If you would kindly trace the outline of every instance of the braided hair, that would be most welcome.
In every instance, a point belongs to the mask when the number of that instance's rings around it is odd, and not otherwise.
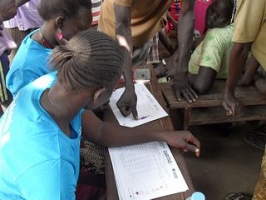
[[[41,0],[39,5],[37,9],[39,14],[45,22],[46,21],[47,21],[55,16],[59,14],[63,15],[64,17],[71,18],[78,15],[78,13],[81,7],[83,7],[91,11],[92,5],[90,0]]]
[[[86,30],[87,31],[82,31],[76,35],[70,40],[68,44],[64,45],[57,46],[53,51],[50,58],[50,63],[53,69],[58,71],[58,81],[64,82],[69,90],[79,90],[91,88],[108,87],[110,84],[118,81],[122,73],[123,58],[123,54],[121,48],[117,43],[104,33],[98,31]]]

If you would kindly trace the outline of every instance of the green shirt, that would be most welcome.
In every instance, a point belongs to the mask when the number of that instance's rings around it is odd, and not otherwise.
[[[189,63],[189,72],[193,74],[198,74],[199,68],[201,66],[205,67],[209,67],[216,71],[217,71],[216,79],[227,78],[229,66],[229,60],[231,51],[233,44],[232,40],[233,30],[233,25],[229,25],[223,28],[214,28],[208,30],[204,39],[196,48],[191,56]]]

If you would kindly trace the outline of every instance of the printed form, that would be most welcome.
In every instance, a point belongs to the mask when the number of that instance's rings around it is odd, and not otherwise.
[[[108,148],[114,172],[119,198],[121,200],[145,200],[152,199],[172,194],[187,191],[188,187],[180,170],[166,142],[152,142],[144,144],[127,146],[124,147]]]
[[[109,104],[116,118],[121,126],[131,127],[135,127],[140,125],[157,119],[162,118],[168,115],[155,98],[147,88],[142,82],[140,82],[135,84],[135,90],[137,97],[137,109],[139,117],[139,120],[135,120],[132,115],[132,114],[127,117],[124,117],[119,110],[116,105],[117,100],[118,101],[125,89],[124,87],[115,90],[110,98],[110,100]]]

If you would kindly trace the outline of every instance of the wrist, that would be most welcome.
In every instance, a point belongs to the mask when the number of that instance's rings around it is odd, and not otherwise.
[[[125,89],[128,91],[134,91],[135,89],[133,81],[127,81],[125,85]]]
[[[230,96],[234,96],[234,91],[229,90],[225,90],[223,96],[225,97]]]

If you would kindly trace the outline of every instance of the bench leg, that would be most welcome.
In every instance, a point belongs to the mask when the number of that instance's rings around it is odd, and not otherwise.
[[[175,131],[176,130],[183,130],[183,129],[184,113],[182,109],[169,109],[169,114]]]
[[[185,108],[184,111],[184,117],[183,126],[183,130],[188,130],[189,122],[191,114],[191,108]]]

